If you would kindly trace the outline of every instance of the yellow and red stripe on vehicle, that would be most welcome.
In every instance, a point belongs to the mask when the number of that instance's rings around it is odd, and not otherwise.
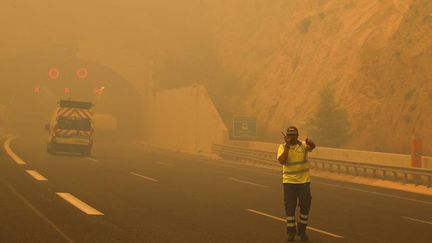
[[[66,108],[60,107],[62,108],[58,108],[57,113],[58,117],[75,117],[83,119],[92,119],[93,115],[91,111],[87,109],[71,108]]]
[[[93,133],[93,131],[86,131],[76,130],[60,129],[56,129],[55,131],[55,135],[60,137],[64,136],[68,136],[77,135],[91,137]]]

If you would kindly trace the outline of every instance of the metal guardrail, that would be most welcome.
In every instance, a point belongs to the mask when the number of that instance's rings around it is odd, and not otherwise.
[[[432,187],[432,170],[419,168],[405,167],[401,167],[363,163],[352,162],[322,159],[316,158],[309,156],[310,166],[314,169],[334,172],[340,174],[345,174],[357,176],[369,177],[405,183],[412,183],[418,185],[424,185],[428,187]],[[276,158],[276,152],[270,152],[235,146],[216,144],[212,144],[212,151],[224,158],[238,160],[243,160],[252,161],[272,166],[280,166]]]

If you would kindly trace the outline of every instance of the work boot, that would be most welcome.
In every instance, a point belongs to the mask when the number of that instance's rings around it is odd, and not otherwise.
[[[295,233],[288,233],[287,242],[294,242],[295,240]]]
[[[309,239],[308,235],[304,232],[300,234],[299,233],[300,241],[305,242],[309,241]]]
[[[305,242],[309,240],[309,238],[306,233],[307,224],[303,223],[298,223],[297,226],[297,235],[299,236],[300,240],[301,241]]]

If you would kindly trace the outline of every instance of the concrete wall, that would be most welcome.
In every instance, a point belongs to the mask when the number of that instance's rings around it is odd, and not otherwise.
[[[156,93],[151,106],[149,128],[149,143],[164,148],[188,152],[211,153],[211,145],[214,143],[226,143],[228,136],[228,131],[207,92],[204,86],[198,85],[194,85],[189,87],[167,90]]]
[[[352,150],[342,149],[338,149],[323,147],[318,146],[309,156],[309,158],[327,159],[347,161],[354,162],[386,165],[393,166],[410,167],[411,156],[402,154],[381,153],[375,152]],[[242,141],[230,141],[229,144],[239,146],[243,146],[255,149],[267,151],[272,152],[276,152],[279,144],[271,143],[256,142]],[[427,168],[432,169],[432,157],[422,156],[422,164],[423,168]]]

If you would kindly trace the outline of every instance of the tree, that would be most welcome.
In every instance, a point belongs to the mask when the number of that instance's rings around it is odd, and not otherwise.
[[[333,147],[337,147],[341,145],[346,141],[350,127],[346,110],[338,107],[335,102],[335,92],[333,88],[327,86],[321,91],[320,96],[320,102],[318,106],[317,110],[313,118],[308,121],[309,133],[312,138],[321,146]]]

